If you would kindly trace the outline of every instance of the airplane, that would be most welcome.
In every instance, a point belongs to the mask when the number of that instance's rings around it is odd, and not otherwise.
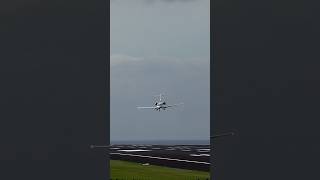
[[[156,95],[159,96],[159,101],[156,101],[154,105],[155,106],[149,107],[136,107],[139,109],[153,109],[157,111],[163,110],[167,110],[165,109],[181,105],[184,103],[175,104],[171,105],[167,105],[165,101],[163,100],[162,99],[163,94],[158,94],[160,95]]]

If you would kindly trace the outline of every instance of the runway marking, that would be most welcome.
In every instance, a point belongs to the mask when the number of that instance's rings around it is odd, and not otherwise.
[[[117,151],[130,152],[139,152],[150,151],[152,150],[147,150],[137,149],[133,149],[131,150],[119,150]]]
[[[195,161],[189,160],[174,159],[170,158],[159,157],[149,156],[141,155],[131,154],[115,153],[109,153],[112,154],[118,155],[129,156],[133,156],[147,158],[155,159],[168,160],[174,161],[185,162],[193,163],[204,164],[210,165],[210,163],[206,162]]]
[[[211,150],[209,149],[197,149],[197,151],[202,152],[209,152]]]
[[[208,154],[190,154],[190,156],[211,156]]]

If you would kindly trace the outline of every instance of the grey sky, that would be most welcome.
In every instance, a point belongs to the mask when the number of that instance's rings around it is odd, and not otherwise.
[[[209,0],[160,0],[156,1],[150,0],[112,0],[111,5],[111,110],[111,140],[155,140],[168,139],[177,140],[209,139],[210,110],[209,67],[210,49],[209,8]],[[158,112],[151,110],[137,110],[135,106],[151,106],[154,102],[153,94],[166,93],[165,98],[169,104],[184,102],[184,107],[176,110]]]

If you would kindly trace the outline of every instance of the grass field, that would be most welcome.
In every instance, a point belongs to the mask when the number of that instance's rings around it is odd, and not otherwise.
[[[198,180],[196,179],[202,180],[209,179],[209,172],[196,171],[172,168],[165,167],[153,165],[144,166],[140,163],[136,163],[116,160],[111,160],[110,163],[111,176],[112,180],[119,179],[123,179],[150,180]]]

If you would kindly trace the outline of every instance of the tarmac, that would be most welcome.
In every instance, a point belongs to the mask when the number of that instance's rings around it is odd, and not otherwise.
[[[111,145],[109,149],[110,149],[110,158],[114,160],[123,160],[127,161],[136,162],[143,164],[157,165],[170,167],[177,168],[194,170],[209,171],[210,167],[210,145],[129,145],[124,144],[120,145]]]

